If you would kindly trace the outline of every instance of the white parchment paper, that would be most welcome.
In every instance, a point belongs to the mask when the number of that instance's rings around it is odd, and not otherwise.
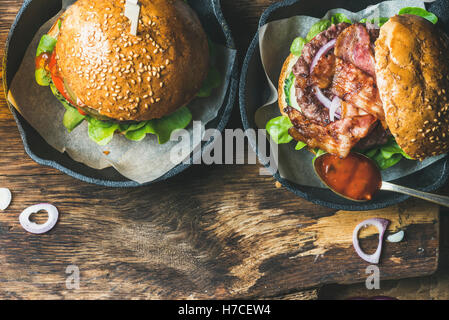
[[[159,146],[156,136],[148,134],[145,139],[139,142],[135,142],[128,140],[122,135],[115,134],[112,142],[105,146],[99,146],[88,137],[87,123],[85,121],[70,133],[63,125],[62,121],[65,109],[53,95],[49,87],[42,87],[36,84],[34,77],[34,62],[36,49],[42,35],[48,31],[56,19],[56,16],[39,29],[28,48],[20,67],[13,80],[10,88],[11,102],[23,116],[52,147],[61,152],[66,152],[73,159],[95,169],[103,169],[112,166],[121,174],[131,180],[141,183],[150,182],[160,177],[184,160],[178,157],[177,161],[172,161],[171,150],[175,147],[179,150],[194,150],[200,145],[202,135],[193,135],[193,126],[188,127],[191,139],[183,139],[179,141],[171,141]],[[231,66],[236,56],[236,51],[222,46],[217,45],[217,52],[215,65],[222,76],[222,85],[214,91],[211,97],[205,98],[197,98],[188,106],[192,113],[194,121],[200,121],[203,133],[205,125],[216,117],[224,102],[231,75]],[[71,4],[74,0],[63,0],[64,8]],[[103,151],[109,151],[108,156]]]
[[[330,19],[332,15],[338,12],[343,13],[354,22],[367,18],[391,17],[398,13],[402,7],[418,7],[425,8],[423,1],[411,0],[403,0],[399,1],[388,1],[369,7],[362,11],[354,13],[343,9],[333,9],[327,12],[325,16],[320,18],[305,16],[294,16],[290,18],[271,22],[259,28],[259,44],[262,62],[268,81],[270,89],[270,93],[268,101],[256,111],[255,118],[256,125],[263,129],[269,120],[280,115],[278,104],[277,84],[284,61],[290,53],[290,47],[293,40],[299,36],[305,38],[312,25],[324,18]],[[312,165],[313,154],[305,149],[297,152],[294,148],[295,144],[292,142],[288,144],[279,145],[277,157],[279,173],[282,177],[298,184],[307,186],[324,187],[315,174]],[[410,174],[426,167],[444,157],[444,155],[426,159],[422,162],[407,160],[403,160],[398,164],[382,172],[382,176],[385,181],[394,180]]]

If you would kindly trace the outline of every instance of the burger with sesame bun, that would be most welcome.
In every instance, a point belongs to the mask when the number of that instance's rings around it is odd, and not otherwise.
[[[393,18],[381,18],[376,21],[363,20],[354,23],[341,13],[314,24],[306,38],[298,38],[293,42],[290,55],[284,63],[279,82],[279,106],[282,115],[267,122],[267,130],[276,143],[287,143],[293,140],[297,141],[296,149],[308,148],[318,156],[326,152],[345,158],[352,151],[360,152],[374,160],[382,170],[391,167],[403,159],[420,160],[449,152],[449,55],[449,37],[435,26],[439,18],[422,8],[404,8]]]
[[[94,1],[88,0],[78,0],[61,15],[46,35],[42,37],[37,49],[35,78],[39,85],[48,86],[66,109],[63,120],[65,127],[71,131],[87,120],[89,137],[100,145],[105,145],[112,140],[114,133],[120,133],[130,140],[140,141],[148,134],[156,134],[160,144],[168,141],[173,130],[187,127],[193,118],[188,105],[195,97],[205,97],[211,94],[212,90],[220,85],[220,77],[216,69],[211,66],[211,46],[196,14],[183,0],[139,0],[140,10],[136,36],[131,33],[131,22],[125,15],[125,1],[111,0]]]

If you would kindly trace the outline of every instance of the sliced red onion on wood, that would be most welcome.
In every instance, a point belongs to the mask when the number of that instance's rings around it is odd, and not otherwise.
[[[50,204],[43,203],[41,204],[34,205],[27,208],[20,214],[19,219],[20,223],[25,230],[31,233],[38,234],[46,233],[54,227],[57,222],[59,214],[57,208]],[[48,214],[48,219],[45,223],[41,224],[37,224],[29,220],[31,214],[39,212],[40,211],[46,211]]]
[[[335,96],[332,101],[331,104],[331,108],[329,109],[329,113],[331,122],[332,122],[336,119],[334,118],[340,119],[341,116],[340,115],[341,103],[341,99],[337,96]]]
[[[0,188],[0,210],[4,210],[8,208],[10,204],[12,199],[12,196],[11,191],[7,188]]]
[[[385,219],[379,218],[373,218],[364,221],[357,225],[353,233],[353,245],[357,254],[364,260],[370,263],[375,264],[379,263],[382,247],[383,238],[386,230],[390,222],[390,221]],[[371,255],[366,255],[360,247],[358,236],[358,234],[361,228],[369,225],[373,225],[378,229],[379,233],[379,238],[378,245],[377,249],[375,253]]]
[[[393,243],[401,242],[404,238],[405,234],[402,230],[394,234],[392,234],[387,237],[387,241]]]
[[[331,50],[335,46],[336,42],[336,39],[330,41],[322,47],[320,49],[317,53],[312,61],[310,68],[310,72],[311,74],[313,70],[317,64],[321,57]]]

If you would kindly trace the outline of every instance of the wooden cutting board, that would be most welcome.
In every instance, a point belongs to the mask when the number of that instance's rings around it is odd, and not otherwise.
[[[406,229],[406,240],[400,243],[386,243],[380,264],[381,280],[429,275],[436,270],[438,263],[439,233],[439,211],[437,206],[414,200],[384,210],[367,212],[338,212],[311,204],[276,186],[273,178],[260,176],[258,165],[212,166],[195,166],[171,180],[151,186],[134,189],[110,189],[87,184],[64,175],[56,170],[37,165],[25,153],[15,124],[1,92],[0,106],[0,187],[8,187],[14,192],[11,207],[0,214],[0,298],[72,298],[76,299],[181,298],[260,298],[268,297],[316,298],[316,291],[308,289],[331,283],[365,282],[367,264],[356,255],[352,247],[352,231],[358,223],[370,217],[382,217],[391,220],[389,232]],[[262,10],[275,1],[223,0],[224,13],[234,32],[242,56],[251,37],[254,33]],[[18,216],[25,207],[42,202],[51,202],[60,210],[60,220],[52,232],[42,235],[29,235],[20,226]],[[2,0],[0,4],[0,25],[1,57],[8,30],[23,0]],[[80,269],[80,289],[66,288],[67,267],[73,265]],[[364,248],[374,250],[378,241],[373,228],[361,232]],[[241,127],[238,111],[235,107],[229,127]]]

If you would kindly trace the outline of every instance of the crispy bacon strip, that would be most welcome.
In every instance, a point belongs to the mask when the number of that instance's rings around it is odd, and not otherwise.
[[[392,134],[388,131],[390,130],[385,130],[381,124],[381,123],[377,122],[375,126],[367,136],[359,141],[355,147],[358,150],[367,150],[375,147],[376,146],[383,145],[387,143],[389,138]]]
[[[335,154],[343,158],[347,156],[351,150],[362,138],[366,137],[376,123],[376,118],[371,115],[356,116],[352,118],[347,118],[336,121],[324,126],[311,121],[295,109],[288,107],[286,110],[294,126],[289,130],[289,134],[296,140],[305,142],[310,148],[319,148],[333,154]]]
[[[330,54],[323,56],[319,59],[317,64],[313,70],[311,74],[311,79],[312,83],[316,85],[321,89],[326,89],[332,84],[332,80],[335,72],[335,54]]]
[[[337,58],[336,61],[336,68],[331,90],[337,96],[356,107],[361,109],[368,113],[373,115],[384,123],[385,121],[385,116],[382,103],[379,94],[377,86],[374,78],[365,73],[352,64]]]
[[[366,115],[369,113],[367,113],[361,109],[353,106],[353,105],[345,101],[342,101],[341,104],[341,118],[351,118],[357,116]]]

